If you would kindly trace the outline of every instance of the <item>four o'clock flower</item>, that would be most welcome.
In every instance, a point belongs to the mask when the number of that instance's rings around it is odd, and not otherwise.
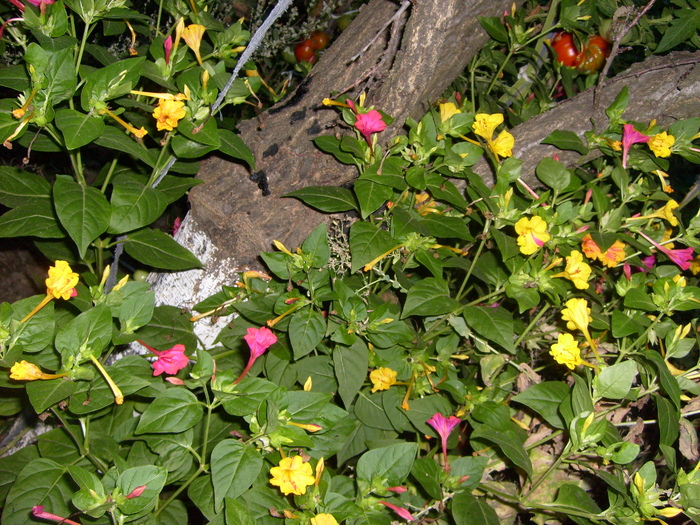
[[[402,507],[389,503],[385,501],[379,501],[380,504],[382,504],[392,510],[398,515],[405,520],[410,521],[414,521],[415,519],[411,513],[406,509]]]
[[[53,299],[62,299],[67,300],[78,295],[75,287],[78,283],[79,277],[77,273],[73,272],[69,264],[65,261],[57,260],[54,267],[50,267],[48,271],[48,277],[45,281],[47,288],[46,297],[28,314],[21,320],[21,324],[27,321]]]
[[[161,351],[157,350],[140,340],[138,342],[147,348],[158,357],[152,364],[154,377],[164,372],[171,375],[175,374],[189,363],[189,359],[185,354],[186,347],[181,344],[175,344],[172,348]]]
[[[32,508],[32,513],[34,517],[47,520],[54,521],[61,524],[70,525],[81,525],[74,521],[45,511],[43,506],[37,505]]]
[[[444,467],[446,471],[449,471],[449,464],[447,460],[447,440],[452,430],[461,422],[460,418],[453,416],[447,418],[438,412],[426,421],[430,425],[436,430],[441,439]]]
[[[518,236],[517,243],[520,248],[521,253],[525,255],[530,255],[534,253],[548,241],[550,240],[551,236],[547,231],[547,224],[540,216],[533,216],[532,218],[522,217],[514,226]]]
[[[247,329],[247,333],[244,337],[250,349],[250,356],[247,365],[239,377],[234,383],[235,385],[242,380],[259,357],[271,346],[277,342],[277,338],[273,332],[266,327],[256,328],[251,327]]]
[[[371,137],[374,134],[385,130],[388,125],[384,122],[383,117],[377,110],[372,109],[364,113],[360,112],[353,101],[348,98],[345,103],[332,100],[327,98],[323,100],[323,105],[335,105],[351,109],[355,115],[356,119],[354,126],[364,138],[373,154],[373,147]],[[360,96],[359,105],[362,106],[364,102],[364,94]]]
[[[632,124],[625,124],[623,127],[622,143],[623,157],[623,167],[627,169],[627,158],[630,147],[636,143],[649,143],[650,137],[637,131]]]
[[[667,256],[670,260],[676,264],[683,270],[690,268],[694,255],[694,250],[690,247],[682,249],[669,249],[658,243],[640,231],[639,234]]]
[[[173,39],[171,35],[169,35],[165,40],[163,44],[165,57],[165,61],[166,65],[169,65],[173,46]]]

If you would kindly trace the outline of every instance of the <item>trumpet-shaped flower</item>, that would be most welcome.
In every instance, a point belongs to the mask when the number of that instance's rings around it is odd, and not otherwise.
[[[45,281],[47,288],[47,295],[51,295],[55,300],[60,298],[67,300],[74,296],[75,287],[78,283],[79,277],[77,273],[73,272],[69,264],[65,261],[57,260],[54,267],[50,267],[48,271],[48,277]]]
[[[200,48],[203,35],[206,29],[203,25],[197,24],[191,24],[183,29],[181,36],[189,48],[192,49],[195,54],[197,60],[200,65],[204,64],[200,53]]]
[[[666,133],[668,132],[662,132],[651,137],[647,144],[656,157],[669,157],[671,154],[671,148],[675,142],[675,137]]]
[[[664,206],[653,213],[643,216],[630,217],[630,218],[626,220],[645,220],[654,218],[658,218],[665,219],[672,226],[678,226],[678,220],[674,214],[673,215],[673,210],[679,207],[679,205],[674,199],[669,199]]]
[[[547,230],[547,224],[540,216],[534,216],[530,219],[523,217],[515,225],[515,229],[518,236],[517,243],[520,248],[521,254],[530,255],[534,253],[548,241],[551,237]]]
[[[372,134],[380,132],[386,129],[387,125],[382,119],[382,115],[378,111],[373,109],[364,114],[360,113],[356,114],[356,121],[354,125],[363,136],[368,143],[370,142]]]
[[[694,250],[690,247],[682,249],[670,249],[658,243],[643,233],[643,232],[639,232],[640,235],[661,251],[673,262],[679,266],[683,270],[688,270],[691,266],[691,262],[694,257]]]
[[[453,115],[461,113],[461,110],[457,108],[455,104],[451,102],[447,102],[445,103],[439,104],[439,110],[441,122],[445,122],[450,119]]]
[[[489,142],[489,146],[495,155],[502,157],[509,157],[513,155],[514,139],[513,135],[503,129],[495,140]]]
[[[567,322],[567,328],[570,330],[578,329],[585,334],[588,334],[588,326],[592,319],[590,315],[591,310],[588,308],[587,301],[582,298],[571,298],[566,303],[566,307],[562,312],[562,319]]]
[[[389,503],[385,501],[379,501],[380,504],[382,504],[393,511],[399,516],[405,520],[410,521],[414,521],[415,519],[411,513],[406,509],[402,507]]]
[[[337,521],[333,515],[325,513],[321,513],[310,519],[311,525],[338,525]]]
[[[23,360],[15,363],[11,368],[10,373],[10,379],[31,381],[36,380],[44,380],[60,378],[65,376],[67,374],[49,374],[42,372],[38,366]]]
[[[153,362],[153,376],[161,375],[164,371],[167,374],[173,375],[188,365],[189,359],[185,354],[185,346],[181,344],[175,344],[172,348],[161,351],[157,351],[149,347],[150,350],[158,357],[156,361]]]
[[[514,138],[508,131],[502,131],[494,141],[493,135],[497,127],[504,122],[504,118],[502,114],[477,114],[472,129],[476,135],[485,139],[489,148],[496,156],[507,157],[512,156],[512,149],[514,145]]]
[[[451,416],[447,418],[438,412],[426,421],[431,426],[432,426],[441,438],[441,444],[445,469],[449,471],[449,465],[447,461],[447,440],[454,427],[458,425],[461,421],[461,419],[455,416]]]
[[[625,124],[623,127],[622,143],[623,155],[623,167],[627,169],[627,158],[630,147],[636,143],[649,143],[650,137],[637,131],[632,124]]]
[[[590,259],[598,259],[602,253],[601,249],[597,244],[592,238],[591,234],[586,234],[583,238],[581,242],[582,252]]]
[[[157,122],[157,128],[159,131],[164,130],[171,131],[176,127],[177,127],[180,120],[185,117],[186,113],[183,100],[173,100],[161,99],[153,112],[153,116]]]
[[[239,377],[234,383],[235,385],[244,378],[257,359],[271,346],[277,342],[277,338],[273,332],[266,327],[257,328],[251,327],[247,329],[247,333],[244,337],[250,349],[250,354],[248,362],[245,368]]]
[[[298,495],[302,495],[306,493],[306,487],[315,484],[315,478],[310,464],[304,462],[301,456],[298,455],[293,457],[287,457],[282,459],[277,467],[273,467],[269,470],[271,475],[270,484],[279,487],[281,492],[285,495],[293,494]]]
[[[588,282],[591,272],[591,268],[587,263],[583,262],[583,255],[578,251],[574,250],[566,259],[566,266],[564,271],[554,277],[564,277],[572,281],[574,285],[577,289],[587,289],[589,286]]]
[[[599,256],[599,259],[603,265],[607,266],[612,268],[616,266],[625,259],[626,255],[624,248],[625,248],[625,244],[621,240],[616,240],[606,251]]]
[[[581,357],[580,349],[577,343],[571,334],[567,333],[563,333],[558,335],[558,342],[551,345],[551,349],[549,353],[553,356],[554,360],[558,363],[566,366],[572,370],[577,366],[584,363]]]
[[[373,384],[372,393],[382,390],[388,390],[392,385],[396,384],[397,372],[387,367],[381,367],[374,370],[370,373],[370,379]]]
[[[81,525],[74,521],[45,511],[43,506],[37,505],[32,508],[32,513],[34,517],[47,520],[54,521],[60,524],[71,525]]]

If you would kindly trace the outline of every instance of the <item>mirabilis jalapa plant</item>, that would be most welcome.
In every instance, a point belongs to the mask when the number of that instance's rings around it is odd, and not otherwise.
[[[640,141],[624,144],[628,123],[652,136],[674,137],[669,152],[697,162],[698,118],[676,123],[666,130],[623,121],[624,91],[609,109],[610,127],[575,144],[577,149],[600,148],[594,171],[568,169],[554,159],[543,159],[535,172],[545,190],[525,185],[518,160],[507,154],[510,139],[494,125],[483,131],[477,122],[499,122],[497,115],[477,113],[453,100],[442,103],[384,150],[355,118],[371,111],[358,101],[341,109],[358,138],[320,137],[318,146],[361,172],[353,188],[309,187],[290,194],[323,211],[355,211],[359,216],[346,234],[320,226],[295,250],[276,242],[277,251],[261,254],[270,274],[253,271],[196,307],[197,315],[154,305],[146,283],[122,281],[107,293],[104,281],[86,286],[65,261],[57,261],[46,284],[52,301],[40,296],[0,306],[3,364],[9,369],[3,387],[25,390],[33,407],[60,425],[0,464],[14,479],[5,500],[3,524],[66,518],[83,523],[188,522],[187,504],[212,523],[387,524],[392,522],[501,523],[524,511],[538,520],[570,518],[578,522],[636,523],[681,515],[700,520],[699,476],[692,454],[694,403],[700,393],[694,320],[688,317],[700,304],[697,216],[685,226],[668,192],[666,157]],[[209,349],[198,347],[191,324],[233,312],[238,314]],[[104,359],[125,339],[146,341],[152,356],[127,356],[107,366]],[[497,172],[497,185],[490,190],[469,169],[486,152]],[[658,445],[642,448],[623,434],[632,425],[659,429]],[[58,268],[62,273],[59,302],[50,290]],[[570,148],[572,136],[555,132],[551,141]],[[450,180],[467,178],[466,199]],[[595,479],[607,494],[588,493]]]

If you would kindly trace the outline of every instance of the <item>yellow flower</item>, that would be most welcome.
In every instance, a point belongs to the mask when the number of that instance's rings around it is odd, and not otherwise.
[[[605,253],[602,254],[598,257],[602,264],[611,268],[616,266],[625,259],[626,255],[624,250],[625,244],[619,240],[616,240],[614,244],[608,248]]]
[[[673,215],[673,210],[679,207],[679,205],[675,200],[671,199],[662,207],[655,212],[648,215],[642,216],[632,217],[626,220],[643,220],[655,218],[659,218],[667,220],[671,226],[678,226],[678,220],[674,214]]]
[[[552,237],[547,231],[547,224],[540,216],[534,216],[530,219],[524,217],[519,220],[515,225],[516,232],[519,236],[517,242],[521,252],[526,255],[530,255],[534,253]]]
[[[16,362],[11,368],[10,373],[10,379],[21,380],[29,380],[27,381],[53,379],[65,376],[67,374],[47,374],[42,372],[40,368],[33,364],[24,360],[20,362]]]
[[[489,141],[488,144],[491,149],[493,153],[501,157],[509,157],[513,155],[512,150],[514,146],[514,136],[507,131],[501,131],[497,138],[493,141]]]
[[[686,278],[680,274],[675,276],[672,279],[674,283],[681,287],[685,287],[687,284]]]
[[[188,47],[189,47],[194,51],[197,60],[200,65],[203,63],[200,52],[201,40],[206,29],[203,25],[197,24],[191,24],[182,31],[182,39],[184,39]]]
[[[700,255],[696,255],[695,258],[690,261],[690,271],[694,274],[692,275],[697,275],[700,271]]]
[[[78,274],[74,272],[66,261],[57,260],[54,266],[49,268],[48,273],[49,277],[45,281],[47,288],[47,294],[57,299],[62,298],[66,300],[70,299],[74,288],[78,284],[79,278]]]
[[[567,333],[563,333],[558,336],[558,342],[551,345],[550,355],[552,355],[555,361],[566,366],[572,370],[578,365],[583,364],[583,361],[580,354],[580,349],[577,343],[571,334]]]
[[[662,132],[651,137],[647,144],[656,157],[669,157],[671,154],[671,148],[675,142],[675,138],[671,135],[668,135],[667,132]]]
[[[477,114],[475,117],[475,121],[473,125],[473,130],[475,134],[491,142],[491,140],[496,127],[503,123],[504,119],[503,114]]]
[[[581,242],[582,246],[582,250],[586,257],[590,259],[599,259],[602,254],[602,252],[597,244],[592,238],[590,234],[586,234]]]
[[[574,286],[578,289],[586,289],[589,287],[588,280],[591,273],[591,269],[589,265],[583,261],[583,255],[578,251],[574,250],[566,259],[566,266],[564,271],[561,276],[567,278],[573,282]]]
[[[179,120],[185,117],[186,113],[184,106],[184,102],[180,100],[173,100],[161,99],[158,105],[153,112],[153,116],[157,122],[157,129],[171,131],[178,126]]]
[[[455,114],[461,113],[461,109],[460,111],[453,102],[447,102],[439,105],[439,109],[441,122],[445,122]]]
[[[321,513],[317,515],[313,518],[311,518],[311,525],[338,525],[338,523],[334,517],[330,514]]]
[[[122,126],[129,132],[138,138],[143,138],[148,133],[143,126],[139,130],[125,120],[124,120],[107,108],[105,108],[98,111],[99,114],[106,114],[109,116]]]
[[[281,459],[279,466],[270,469],[271,478],[270,483],[275,486],[278,486],[284,495],[293,494],[298,495],[302,495],[306,493],[306,487],[314,484],[315,480],[310,463],[304,463],[302,457],[298,455],[292,458],[288,457]]]
[[[381,367],[372,371],[369,376],[371,381],[373,384],[372,393],[382,390],[387,390],[396,383],[397,372],[387,367]]]
[[[586,299],[580,298],[572,298],[566,302],[566,307],[562,312],[562,319],[567,322],[567,328],[570,330],[579,329],[589,340],[588,324],[592,321],[592,317],[590,317],[590,308],[588,308]]]

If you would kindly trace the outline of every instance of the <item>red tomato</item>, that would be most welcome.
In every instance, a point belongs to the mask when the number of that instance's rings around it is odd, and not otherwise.
[[[323,31],[318,30],[313,32],[312,32],[308,40],[311,40],[312,46],[315,50],[321,50],[325,49],[328,45],[330,40],[328,34]]]
[[[306,41],[301,42],[296,45],[294,50],[295,56],[298,62],[303,62],[314,63],[316,59],[315,52],[316,51],[312,44],[310,39],[304,40]]]
[[[564,31],[558,31],[551,42],[551,45],[556,54],[558,62],[567,67],[571,67],[575,66],[579,52],[577,48],[572,34]]]
[[[607,41],[600,36],[595,35],[588,38],[586,45],[580,54],[576,57],[575,66],[578,71],[589,74],[599,71],[603,67],[605,60],[609,54],[609,45]]]

